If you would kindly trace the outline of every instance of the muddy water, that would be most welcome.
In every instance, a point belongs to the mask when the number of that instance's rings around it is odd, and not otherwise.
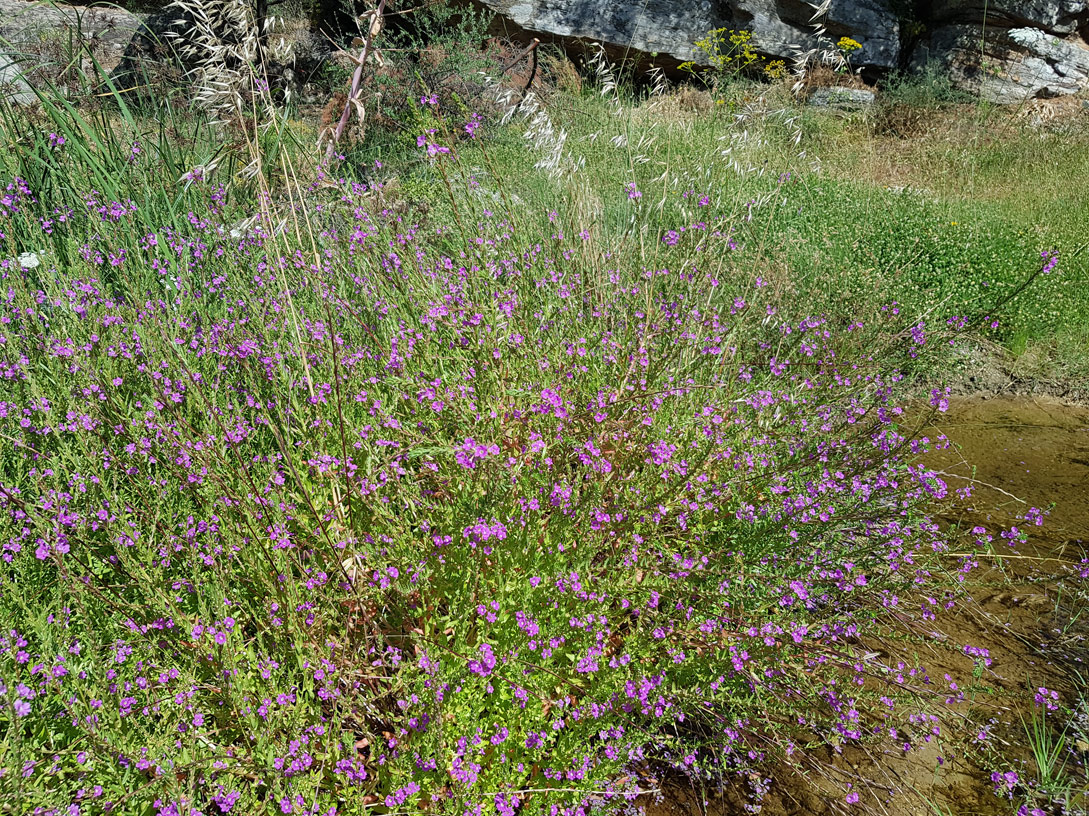
[[[1070,405],[1050,398],[1006,397],[954,401],[948,413],[935,423],[936,428],[947,435],[961,450],[931,457],[931,464],[964,477],[972,476],[971,465],[976,467],[976,479],[989,485],[980,487],[975,505],[996,508],[995,517],[1003,520],[1022,511],[1026,504],[1043,508],[1054,502],[1055,507],[1048,522],[1034,537],[1053,546],[1066,540],[1072,547],[1079,540],[1089,543],[1089,407]],[[964,480],[950,479],[952,486]]]
[[[1077,565],[1089,552],[1089,408],[1041,396],[957,399],[931,430],[947,435],[954,447],[928,456],[927,464],[942,471],[950,488],[972,485],[973,496],[948,512],[946,520],[993,530],[1016,525],[1028,532],[1029,540],[1014,552],[997,540],[994,551],[1004,557],[982,561],[968,588],[974,603],[960,603],[958,612],[944,628],[949,637],[989,649],[993,663],[983,679],[994,691],[976,702],[972,723],[995,718],[993,745],[1002,757],[1019,765],[1022,778],[1036,776],[1023,724],[1035,711],[1030,690],[1042,685],[1060,691],[1067,706],[1077,701],[1076,679],[1089,668],[1089,624],[1080,613],[1086,583],[1077,577]],[[921,752],[903,771],[915,788],[946,814],[1011,813],[1011,807],[994,796],[987,768],[968,760],[950,745]],[[1028,525],[1019,519],[1029,507],[1051,509],[1042,526]],[[1070,757],[1071,781],[1083,786],[1085,755]],[[890,813],[926,812],[926,807],[902,798]],[[947,756],[938,774],[928,762],[941,752]]]
[[[1075,578],[1074,566],[1089,553],[1089,408],[1045,398],[960,398],[924,432],[932,438],[942,432],[954,443],[950,449],[928,455],[926,464],[943,472],[950,489],[971,484],[974,495],[942,513],[944,522],[996,530],[1025,524],[1017,519],[1030,507],[1052,508],[1042,527],[1028,526],[1030,540],[1012,552],[996,535],[995,552],[1003,557],[982,558],[970,579],[969,596],[943,621],[941,643],[918,655],[934,678],[947,673],[962,678],[971,676],[971,663],[957,653],[966,643],[988,649],[993,663],[980,679],[989,690],[951,712],[962,719],[959,728],[945,727],[945,736],[906,755],[892,747],[849,751],[812,769],[806,781],[788,774],[779,777],[761,813],[815,814],[819,813],[950,814],[1013,814],[1015,807],[995,796],[989,776],[996,762],[965,751],[978,729],[990,719],[995,755],[1019,765],[1021,778],[1033,778],[1035,771],[1022,723],[1034,710],[1030,689],[1043,685],[1059,691],[1068,706],[1076,702],[1075,682],[1079,671],[1089,680],[1089,610],[1079,617],[1087,582]],[[653,808],[655,816],[742,812],[735,796],[713,799],[702,809],[691,794],[678,793],[671,803]],[[1085,786],[1085,754],[1071,754],[1068,765],[1074,785]],[[843,791],[849,781],[862,795],[858,805],[845,805]]]

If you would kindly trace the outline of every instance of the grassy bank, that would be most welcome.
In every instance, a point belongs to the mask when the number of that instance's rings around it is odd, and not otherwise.
[[[463,149],[463,161],[483,178],[518,179],[515,197],[531,211],[578,207],[598,215],[602,229],[620,234],[629,227],[626,212],[610,212],[603,191],[620,190],[633,180],[646,192],[645,205],[652,214],[648,237],[658,240],[675,225],[676,204],[693,187],[712,190],[735,205],[774,199],[776,205],[760,208],[749,231],[760,269],[791,295],[836,315],[896,300],[915,312],[936,308],[950,314],[976,314],[1003,302],[1041,262],[1041,253],[1057,250],[1064,274],[1044,279],[1003,305],[982,335],[1008,351],[1007,366],[1022,365],[1041,381],[1061,381],[1082,394],[1088,382],[1083,329],[1089,316],[1089,256],[1084,249],[1089,200],[1084,191],[1089,174],[1089,111],[1062,105],[1062,118],[1039,125],[1016,110],[984,109],[969,102],[914,109],[915,131],[907,138],[885,128],[902,104],[868,114],[844,115],[808,109],[791,100],[785,89],[743,85],[721,106],[709,95],[687,90],[651,99],[623,99],[590,88],[578,96],[556,94],[547,107],[552,129],[565,132],[564,153],[569,163],[557,174],[524,172],[528,161],[540,162],[555,145],[535,132],[507,128],[483,152]],[[437,181],[428,168],[416,167],[408,173],[413,196],[426,197]]]

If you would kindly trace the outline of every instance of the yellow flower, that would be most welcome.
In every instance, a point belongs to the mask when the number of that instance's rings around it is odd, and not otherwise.
[[[705,53],[713,70],[723,73],[738,73],[759,58],[751,42],[753,34],[749,31],[720,28],[711,31],[704,37],[696,41],[695,46]]]
[[[786,74],[786,69],[784,60],[775,60],[768,63],[764,68],[764,72],[769,78],[776,79],[784,77]]]
[[[842,36],[836,45],[844,54],[848,54],[861,48],[861,43],[854,39],[846,36]]]

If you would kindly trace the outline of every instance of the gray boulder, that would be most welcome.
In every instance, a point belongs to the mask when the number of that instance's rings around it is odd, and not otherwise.
[[[1009,41],[1024,51],[1019,77],[1020,85],[1034,96],[1056,96],[1073,94],[1089,86],[1089,45],[1075,40],[1063,40],[1036,28],[1018,28],[1008,31]]]
[[[828,108],[845,111],[863,111],[872,108],[876,99],[875,93],[871,90],[841,87],[828,87],[815,90],[809,94],[808,102],[811,106],[821,108]]]
[[[900,20],[887,0],[832,0],[827,14],[821,21],[830,33],[831,39],[836,40],[841,36],[850,36],[863,46],[850,57],[854,67],[896,68],[900,58]],[[812,20],[814,8],[801,0],[733,0],[735,28],[751,30],[759,51],[781,58],[790,58],[798,48],[807,49],[816,45]]]
[[[810,20],[815,9],[801,0],[647,0],[623,3],[616,0],[482,0],[483,4],[498,15],[498,27],[507,34],[524,33],[569,44],[583,39],[604,43],[612,55],[639,58],[655,57],[666,67],[689,61],[706,65],[706,57],[693,43],[715,28],[746,29],[753,33],[753,45],[764,55],[790,58],[796,47],[809,48],[815,44]],[[899,21],[888,0],[833,0],[825,22],[836,38],[848,34],[863,44],[851,60],[857,66],[894,67],[899,59]]]
[[[0,100],[20,105],[32,104],[36,101],[37,97],[25,79],[19,65],[14,58],[0,49]]]
[[[693,44],[714,28],[734,28],[732,11],[727,4],[705,0],[674,2],[670,0],[645,0],[641,2],[618,2],[614,0],[484,0],[484,5],[498,15],[499,25],[506,33],[531,33],[540,37],[562,41],[583,40],[601,42],[614,55],[629,55],[636,58],[657,55],[680,62],[703,62],[703,55]]]
[[[0,0],[0,95],[19,105],[33,104],[38,98],[30,86],[28,76],[42,75],[55,82],[58,70],[79,57],[78,66],[88,74],[93,72],[96,63],[107,70],[117,62],[139,24],[137,16],[118,8],[78,7],[21,0]],[[56,90],[62,94],[71,89],[61,82]]]
[[[996,30],[1023,27],[1035,27],[1054,34],[1065,35],[1073,34],[1089,25],[1089,0],[985,0],[934,0],[928,22],[935,27],[954,23],[983,25]]]
[[[903,66],[901,18],[907,8],[915,18],[911,29],[921,28],[923,34],[910,56],[910,64],[921,68],[931,60],[949,72],[956,86],[999,103],[1014,103],[1031,97],[1070,94],[1089,87],[1085,66],[1089,28],[1089,0],[933,0],[929,3],[896,0],[832,0],[821,22],[831,41],[848,35],[863,45],[850,59],[854,68],[894,69]],[[574,46],[585,40],[603,42],[613,57],[655,58],[666,69],[685,61],[707,62],[694,42],[716,27],[752,31],[754,46],[766,56],[786,58],[815,46],[812,22],[814,7],[803,0],[641,0],[637,3],[614,0],[481,0],[498,18],[507,33],[524,33]]]
[[[1089,87],[1089,47],[1079,37],[1060,38],[1037,28],[1025,27],[1005,29],[974,24],[954,24],[940,27],[915,53],[913,59],[917,66],[933,60],[947,73],[958,88],[979,94],[983,99],[1000,104],[1016,104],[1032,98],[1071,95]]]
[[[0,0],[0,38],[10,49],[31,56],[52,44],[62,49],[68,47],[71,33],[76,33],[75,42],[89,45],[98,59],[109,67],[118,59],[141,22],[136,15],[114,6],[77,7],[60,4],[49,4],[27,0]]]
[[[1089,88],[1089,0],[832,0],[822,21],[831,42],[848,35],[863,45],[851,58],[853,67],[883,71],[904,66],[922,67],[931,62],[948,72],[956,86],[998,103],[1015,103],[1029,98],[1072,94]],[[752,31],[754,48],[767,57],[787,59],[816,45],[812,25],[814,7],[804,0],[475,0],[497,14],[496,29],[511,36],[534,36],[576,49],[590,42],[602,42],[612,59],[630,58],[645,63],[652,61],[668,70],[684,62],[706,63],[706,56],[693,43],[718,28]],[[154,86],[183,83],[194,66],[178,55],[192,31],[192,21],[165,6],[142,23],[137,16],[115,8],[49,6],[24,0],[0,0],[0,38],[9,56],[0,55],[0,90],[29,102],[29,90],[16,62],[29,67],[43,42],[65,38],[76,25],[97,49],[96,57],[112,71],[112,82],[129,97],[155,97]],[[319,47],[309,62],[304,49],[296,50],[295,72],[305,74],[328,54]],[[907,37],[900,17],[914,17]],[[903,43],[911,48],[910,54],[902,52]]]
[[[1050,97],[1072,94],[1089,87],[1089,73],[1086,69],[1089,50],[1085,37],[1089,32],[1089,0],[935,0],[927,23],[928,35],[921,40],[911,56],[911,65],[919,67],[930,61],[947,71],[956,86],[990,101],[1003,104],[1018,103],[1034,97]]]
[[[196,25],[190,13],[169,7],[165,10],[148,16],[135,32],[124,51],[121,59],[110,75],[111,83],[117,91],[131,100],[143,99],[145,95],[151,96],[156,86],[176,87],[182,84],[187,73],[196,65],[182,56],[184,44]]]

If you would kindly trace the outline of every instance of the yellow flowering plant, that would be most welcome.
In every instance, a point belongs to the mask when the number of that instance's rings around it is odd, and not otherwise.
[[[763,71],[766,77],[773,80],[783,79],[787,74],[787,70],[784,59],[777,59],[769,62],[764,66]]]
[[[842,36],[835,45],[840,54],[841,58],[841,63],[835,72],[839,73],[844,73],[850,70],[850,55],[862,48],[862,44],[858,41],[848,36]]]
[[[721,28],[710,31],[702,38],[695,42],[695,47],[706,55],[712,76],[717,81],[725,77],[731,78],[738,75],[758,61],[760,57],[753,45],[751,31]],[[681,64],[681,69],[695,72],[698,66],[693,61]]]
[[[734,79],[747,71],[762,73],[767,79],[781,79],[788,73],[784,60],[771,60],[760,67],[759,62],[768,60],[759,54],[754,46],[752,31],[720,28],[709,31],[707,35],[695,42],[695,46],[707,56],[708,69],[699,74],[715,90],[722,82]],[[695,74],[699,68],[695,62],[685,62],[679,68]],[[716,99],[717,104],[725,104],[725,99]]]
[[[837,43],[837,48],[846,56],[855,51],[861,49],[861,43],[850,37],[842,36]]]

